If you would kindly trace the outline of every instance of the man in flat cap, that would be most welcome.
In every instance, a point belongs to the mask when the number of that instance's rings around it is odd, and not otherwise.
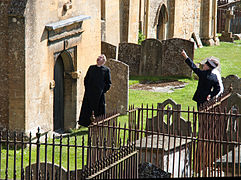
[[[211,98],[215,97],[219,92],[220,91],[220,87],[217,76],[211,71],[218,66],[216,62],[211,60],[212,59],[207,59],[206,63],[203,65],[203,69],[201,70],[198,68],[188,56],[184,50],[181,53],[182,55],[185,59],[185,61],[192,70],[196,73],[199,78],[197,89],[193,97],[193,100],[197,102],[197,107],[199,110],[200,105],[207,101]]]

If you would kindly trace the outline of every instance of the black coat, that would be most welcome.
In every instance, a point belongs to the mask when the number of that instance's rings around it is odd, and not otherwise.
[[[199,79],[197,89],[193,97],[193,100],[201,104],[207,101],[207,96],[211,94],[211,98],[215,96],[219,93],[220,89],[220,86],[216,75],[212,73],[211,74],[211,70],[204,70],[206,71],[201,70],[198,68],[196,66],[190,58],[187,58],[185,61],[194,72],[198,75]]]
[[[79,120],[79,124],[83,126],[89,126],[91,122],[90,119],[91,115],[93,110],[96,117],[97,116],[105,114],[105,95],[104,95],[110,88],[111,82],[110,69],[107,67],[103,66],[99,67],[96,65],[91,65],[88,70],[84,80],[85,91],[81,109]]]

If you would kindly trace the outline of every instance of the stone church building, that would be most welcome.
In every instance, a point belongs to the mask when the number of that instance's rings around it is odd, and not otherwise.
[[[84,91],[83,81],[89,65],[94,64],[101,51],[101,41],[105,41],[114,45],[124,42],[138,43],[138,31],[143,33],[148,38],[155,38],[159,39],[178,38],[190,39],[194,34],[200,37],[204,44],[211,45],[216,44],[216,0],[99,0],[0,0],[0,89],[0,129],[20,130],[25,132],[36,131],[38,126],[43,131],[75,128],[82,102]]]

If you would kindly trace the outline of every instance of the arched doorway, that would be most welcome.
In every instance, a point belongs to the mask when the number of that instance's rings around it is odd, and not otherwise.
[[[162,40],[168,39],[167,38],[167,32],[166,28],[167,29],[166,25],[168,21],[168,16],[167,9],[165,5],[166,4],[161,4],[158,9],[157,16],[158,20],[157,25],[157,39]]]
[[[69,129],[74,127],[76,123],[76,116],[77,108],[76,110],[77,96],[77,80],[72,78],[72,72],[74,72],[74,63],[71,54],[72,53],[71,50],[66,50],[59,53],[57,53],[55,57],[56,57],[54,69],[54,76],[55,86],[54,91],[53,114],[53,127],[54,131],[63,132]]]
[[[54,131],[63,130],[64,130],[64,64],[61,55],[59,55],[56,61],[54,68],[54,79],[55,83],[54,94]]]

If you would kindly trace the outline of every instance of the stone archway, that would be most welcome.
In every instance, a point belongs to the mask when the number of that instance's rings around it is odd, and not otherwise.
[[[63,51],[57,55],[54,68],[54,78],[55,82],[54,95],[53,119],[53,123],[54,131],[58,131],[63,132],[61,131],[67,130],[75,125],[76,121],[76,103],[77,99],[76,92],[77,84],[75,79],[73,79],[71,73],[74,72],[74,66],[73,59],[68,51]]]
[[[166,25],[168,21],[168,12],[165,4],[160,4],[157,12],[157,16],[156,19],[157,19],[156,23],[157,27],[156,32],[157,36],[156,38],[160,40],[166,40],[167,38],[167,25]]]

